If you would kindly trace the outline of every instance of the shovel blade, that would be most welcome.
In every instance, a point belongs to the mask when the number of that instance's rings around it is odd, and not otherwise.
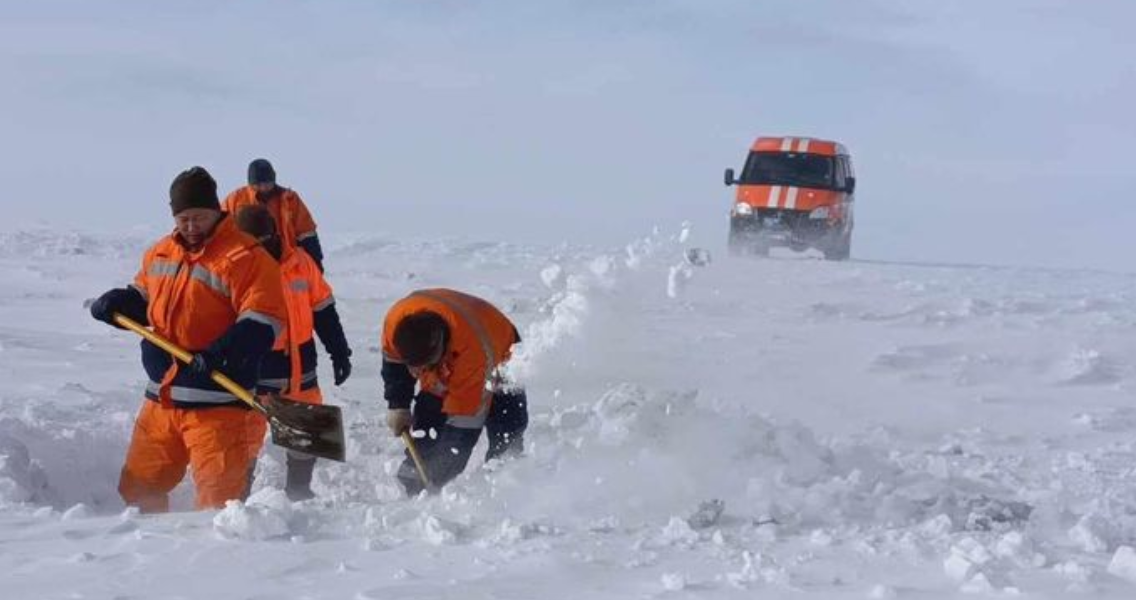
[[[338,406],[323,405],[300,402],[278,396],[265,406],[267,413],[273,443],[284,448],[317,457],[341,462],[345,461],[345,440],[341,410]]]

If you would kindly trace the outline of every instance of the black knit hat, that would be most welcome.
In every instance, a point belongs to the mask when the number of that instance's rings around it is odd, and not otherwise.
[[[217,193],[217,183],[203,167],[195,166],[179,174],[173,181],[170,188],[170,207],[174,215],[191,208],[206,208],[220,211],[221,208]]]
[[[262,183],[268,183],[275,184],[276,178],[276,174],[273,167],[269,161],[260,157],[250,163],[248,169],[248,181],[249,185],[254,185]]]

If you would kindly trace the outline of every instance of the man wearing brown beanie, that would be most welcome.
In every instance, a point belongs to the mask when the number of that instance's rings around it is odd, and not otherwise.
[[[226,198],[224,204],[225,210],[235,216],[241,207],[261,205],[268,209],[275,221],[285,246],[291,248],[298,247],[307,252],[316,263],[320,271],[324,270],[322,248],[316,230],[316,224],[308,208],[296,191],[276,184],[276,173],[271,163],[267,159],[260,158],[252,161],[248,168],[248,185],[233,191]]]
[[[349,377],[352,369],[350,358],[352,354],[341,323],[332,291],[312,258],[305,252],[285,245],[267,208],[257,205],[242,207],[234,216],[237,226],[244,232],[256,238],[266,250],[280,264],[282,282],[288,313],[287,334],[278,338],[271,352],[267,353],[261,363],[257,382],[258,394],[282,394],[291,400],[322,405],[323,399],[317,375],[317,352],[314,337],[317,333],[330,358],[336,386],[342,385]],[[289,449],[286,456],[285,494],[293,501],[306,500],[314,497],[311,486],[316,457]],[[255,462],[267,430],[267,422],[262,418],[254,430],[250,455]]]
[[[152,327],[155,332],[195,354],[191,365],[179,365],[169,354],[145,340],[142,344],[142,362],[149,378],[120,479],[119,492],[125,502],[147,512],[168,511],[168,495],[191,467],[196,490],[195,507],[201,509],[222,507],[227,500],[241,498],[246,488],[250,421],[255,413],[209,378],[212,371],[220,371],[248,389],[253,389],[261,357],[268,352],[288,319],[277,262],[221,210],[214,179],[202,167],[194,167],[177,175],[170,188],[170,205],[176,229],[145,252],[141,267],[130,287],[109,290],[91,305],[92,317],[113,325],[116,312]]]

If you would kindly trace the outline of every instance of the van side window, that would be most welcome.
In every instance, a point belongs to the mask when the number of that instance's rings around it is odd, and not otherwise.
[[[846,166],[845,157],[841,156],[836,156],[835,181],[835,186],[837,190],[843,190],[846,184]]]

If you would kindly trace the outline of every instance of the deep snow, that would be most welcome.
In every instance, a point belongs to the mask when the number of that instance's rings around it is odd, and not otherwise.
[[[1132,469],[1136,412],[1130,401],[1136,351],[1136,277],[1112,273],[871,262],[829,263],[793,255],[771,260],[731,260],[716,254],[708,266],[690,265],[686,257],[699,238],[684,226],[654,233],[618,249],[448,241],[418,242],[392,237],[329,235],[329,274],[356,357],[356,373],[343,389],[326,387],[330,401],[344,406],[351,440],[347,464],[320,464],[314,501],[292,505],[281,496],[282,456],[273,448],[261,462],[255,496],[222,511],[143,517],[123,507],[114,488],[143,381],[134,338],[90,320],[81,302],[130,278],[150,233],[113,236],[28,230],[0,235],[0,381],[0,596],[7,598],[499,598],[754,597],[947,598],[969,593],[1131,598],[1136,589],[1136,491]],[[509,463],[475,464],[439,497],[403,500],[392,476],[401,448],[382,428],[377,332],[384,308],[412,288],[440,285],[462,288],[497,302],[521,325],[525,343],[511,369],[528,386],[533,414],[527,457]],[[186,509],[189,489],[181,487],[174,504]]]

